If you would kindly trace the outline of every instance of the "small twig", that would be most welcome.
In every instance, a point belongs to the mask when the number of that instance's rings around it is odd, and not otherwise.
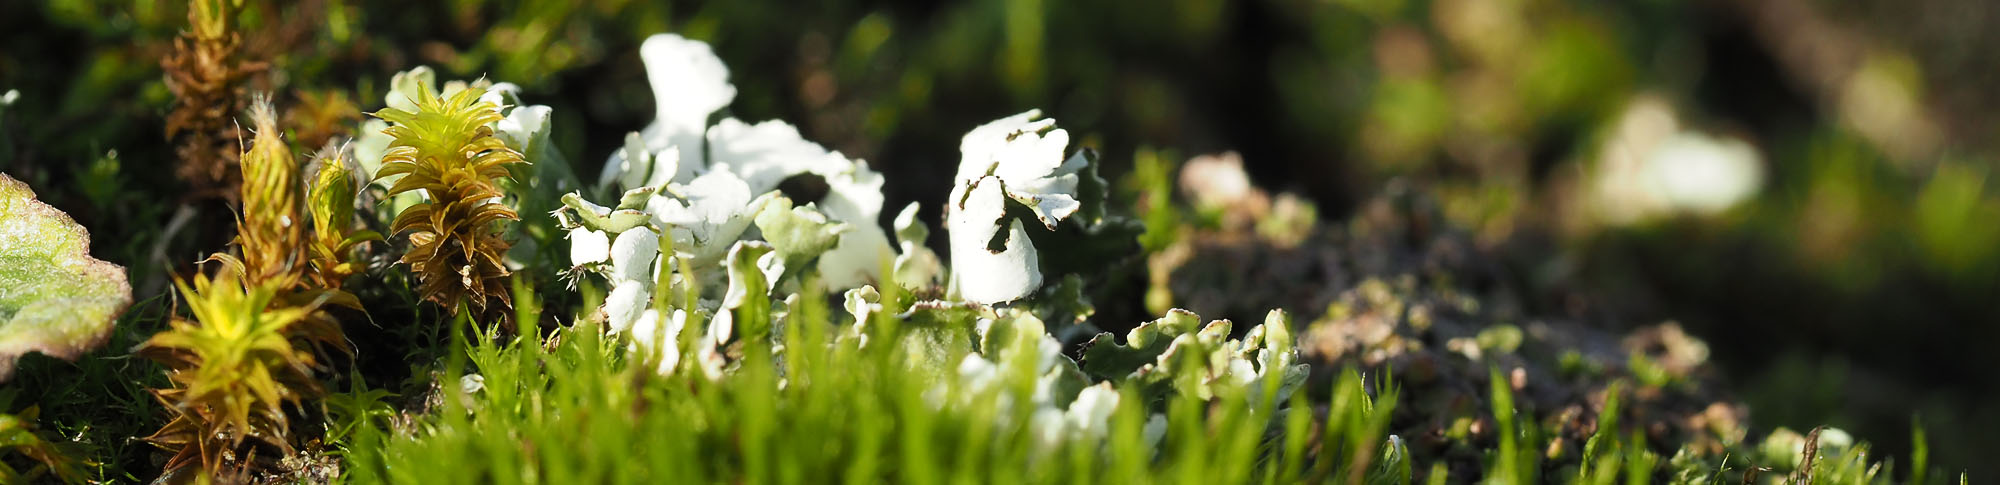
[[[1807,435],[1800,464],[1794,471],[1789,482],[1796,485],[1801,484],[1809,484],[1813,482],[1813,471],[1818,453],[1820,433],[1826,427],[1822,425],[1815,428]]]

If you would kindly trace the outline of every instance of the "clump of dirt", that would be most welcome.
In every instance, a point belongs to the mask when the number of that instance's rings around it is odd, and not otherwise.
[[[1354,367],[1371,376],[1392,375],[1401,388],[1402,402],[1391,428],[1417,455],[1445,458],[1454,476],[1477,476],[1483,454],[1496,440],[1488,392],[1493,371],[1509,382],[1520,415],[1537,419],[1542,436],[1553,440],[1545,454],[1554,462],[1572,462],[1595,430],[1609,391],[1619,389],[1621,422],[1637,427],[1664,457],[1682,447],[1717,456],[1745,440],[1748,409],[1721,391],[1718,372],[1708,363],[1708,346],[1671,322],[1635,326],[1627,322],[1588,321],[1565,315],[1534,315],[1499,271],[1496,256],[1477,248],[1467,232],[1448,225],[1435,202],[1400,182],[1364,202],[1351,219],[1336,224],[1285,218],[1270,201],[1290,199],[1212,181],[1230,179],[1208,165],[1202,177],[1182,178],[1181,191],[1210,222],[1183,225],[1174,243],[1151,257],[1155,293],[1171,294],[1171,304],[1211,318],[1257,321],[1271,307],[1292,312],[1303,353],[1314,368],[1310,392],[1321,396],[1342,368]]]
[[[342,470],[339,458],[328,454],[316,441],[262,468],[253,477],[252,483],[285,484],[328,484],[338,482]]]

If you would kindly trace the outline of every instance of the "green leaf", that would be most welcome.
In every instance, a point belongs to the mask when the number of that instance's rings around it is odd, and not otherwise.
[[[604,231],[615,234],[623,232],[646,222],[649,217],[644,211],[630,209],[608,209],[591,203],[583,199],[578,193],[572,192],[561,196],[562,204],[576,215],[578,224],[589,229]]]
[[[1004,311],[981,329],[978,340],[980,352],[997,362],[1008,358],[1004,353],[1011,352],[1033,352],[1041,337],[1046,334],[1043,322],[1031,314],[1018,311]]]
[[[895,317],[900,326],[896,347],[902,350],[909,368],[930,372],[940,372],[955,368],[966,354],[973,352],[979,336],[975,332],[976,322],[986,313],[982,307],[972,304],[937,301],[917,302],[907,311]]]
[[[1124,345],[1116,343],[1111,333],[1101,333],[1086,344],[1083,356],[1082,371],[1098,379],[1115,379],[1127,377],[1140,370],[1145,365],[1154,363],[1176,337],[1194,330],[1199,324],[1199,316],[1186,310],[1172,309],[1163,318],[1144,323],[1128,332]]]
[[[1095,312],[1095,308],[1089,296],[1084,292],[1085,284],[1081,275],[1072,273],[1064,276],[1060,281],[1053,284],[1047,284],[1036,290],[1035,295],[1023,301],[1020,305],[1049,323],[1050,329],[1066,341],[1069,336],[1077,334],[1078,327],[1085,325]]]
[[[384,239],[382,235],[376,231],[363,229],[350,235],[339,243],[340,245],[339,250],[344,250],[365,242],[375,241],[379,241]]]
[[[1218,384],[1244,391],[1262,390],[1251,398],[1253,404],[1269,397],[1281,402],[1305,381],[1309,366],[1297,363],[1295,345],[1289,331],[1289,319],[1281,312],[1271,312],[1264,325],[1253,327],[1242,339],[1230,340],[1233,324],[1228,320],[1214,320],[1196,330],[1200,317],[1186,310],[1174,309],[1160,319],[1140,325],[1129,332],[1123,344],[1115,342],[1111,333],[1102,333],[1086,344],[1081,370],[1095,379],[1127,381],[1145,387],[1149,395],[1170,391],[1202,399],[1215,398]]]
[[[616,209],[623,210],[643,210],[653,194],[658,190],[658,187],[650,186],[628,190],[621,195]]]
[[[1094,150],[1080,149],[1071,159],[1081,158],[1084,165],[1078,172],[1076,197],[1080,204],[1078,211],[1058,227],[1051,229],[1035,224],[1027,224],[1025,229],[1037,248],[1062,248],[1038,252],[1041,273],[1046,277],[1071,274],[1101,275],[1132,261],[1143,251],[1139,239],[1146,229],[1141,221],[1106,211],[1109,185],[1098,173],[1100,161]],[[1032,217],[1026,206],[1009,206],[1009,214],[1018,217]]]
[[[357,186],[349,157],[338,151],[323,151],[315,163],[319,165],[316,173],[311,173],[307,207],[313,219],[314,228],[335,234],[353,224]]]
[[[1296,348],[1296,343],[1291,332],[1292,321],[1288,314],[1282,309],[1273,309],[1267,313],[1262,335],[1265,347],[1276,353],[1290,355]]]
[[[124,268],[89,257],[89,233],[64,213],[34,199],[34,192],[24,184],[0,173],[0,381],[10,376],[18,357],[28,352],[37,352],[63,359],[73,359],[99,346],[109,337],[116,316],[131,304],[131,291]]]
[[[940,285],[944,272],[943,263],[937,255],[925,245],[930,232],[929,227],[917,218],[919,204],[912,202],[903,209],[894,220],[895,231],[900,253],[894,260],[893,274],[895,282],[905,288],[926,289]]]
[[[1206,386],[1209,375],[1210,357],[1215,349],[1196,335],[1183,334],[1175,338],[1164,353],[1160,353],[1157,364],[1134,375],[1140,383],[1151,384],[1164,381],[1171,383],[1172,389],[1180,391],[1183,396],[1206,400],[1212,397],[1212,390]]]
[[[928,238],[930,233],[930,227],[917,218],[917,213],[920,207],[918,203],[912,202],[903,209],[895,219],[895,235],[900,243],[909,243],[921,247]]]
[[[1265,394],[1261,397],[1253,395],[1253,403],[1262,398],[1268,398],[1276,402],[1284,402],[1303,383],[1309,372],[1309,366],[1298,362],[1297,346],[1291,331],[1291,318],[1283,310],[1276,309],[1269,311],[1264,324],[1251,329],[1244,339],[1245,344],[1238,356],[1256,363],[1258,372],[1262,373]]]
[[[1071,404],[1079,393],[1084,389],[1091,386],[1093,382],[1079,369],[1078,365],[1067,357],[1058,357],[1055,365],[1037,380],[1037,388],[1046,388],[1050,390],[1051,404],[1066,408]]]
[[[1078,174],[1077,198],[1080,205],[1079,210],[1074,216],[1087,226],[1095,226],[1103,222],[1106,215],[1105,206],[1109,191],[1109,183],[1099,175],[1100,160],[1095,151],[1084,147],[1071,156],[1084,158],[1085,166]]]
[[[777,197],[764,206],[755,217],[754,222],[782,260],[789,276],[805,269],[811,261],[837,245],[839,235],[846,230],[847,225],[830,221],[822,214],[810,207],[795,207],[789,198]]]
[[[1158,358],[1154,371],[1140,376],[1143,382],[1171,381],[1175,389],[1184,395],[1206,400],[1214,397],[1213,382],[1230,368],[1229,343],[1227,339],[1233,325],[1229,320],[1213,320],[1198,333],[1179,335]],[[1159,375],[1158,369],[1166,369],[1167,375]]]
[[[872,286],[864,285],[864,286],[847,290],[843,294],[843,308],[853,317],[855,326],[854,330],[858,336],[864,334],[869,322],[874,314],[883,310],[881,302],[881,294]]]
[[[1409,450],[1400,439],[1393,436],[1382,444],[1378,463],[1366,473],[1365,483],[1372,485],[1384,485],[1407,484],[1412,483],[1412,464],[1408,458]]]
[[[726,259],[729,284],[723,303],[723,309],[731,314],[733,324],[745,342],[769,343],[772,320],[769,294],[774,278],[768,273],[773,267],[773,246],[755,241],[743,241],[736,244],[730,251]]]

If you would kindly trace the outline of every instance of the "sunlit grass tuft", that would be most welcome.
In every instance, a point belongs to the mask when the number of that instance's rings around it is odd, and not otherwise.
[[[404,426],[360,426],[347,453],[354,483],[593,483],[738,482],[751,483],[852,482],[1142,483],[1151,482],[1213,483],[1365,480],[1369,483],[1408,483],[1412,466],[1407,448],[1383,435],[1397,400],[1395,389],[1370,389],[1358,372],[1346,372],[1322,409],[1300,392],[1280,407],[1250,395],[1275,389],[1233,386],[1207,401],[1177,395],[1165,398],[1165,413],[1153,414],[1140,394],[1126,388],[1102,438],[1068,437],[1049,447],[1035,434],[1029,408],[1002,406],[1003,398],[973,400],[969,406],[939,405],[941,393],[955,385],[953,373],[911,370],[907,355],[887,346],[861,347],[855,339],[827,340],[838,333],[786,329],[790,341],[778,360],[749,358],[734,374],[712,381],[693,371],[660,378],[641,362],[625,359],[624,344],[587,327],[557,330],[547,337],[529,333],[502,342],[483,332],[463,340],[467,374],[442,376],[441,405]],[[1033,392],[1016,385],[1000,393]]]

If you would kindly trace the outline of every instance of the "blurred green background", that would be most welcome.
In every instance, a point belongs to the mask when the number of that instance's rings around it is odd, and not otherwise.
[[[1105,156],[1111,176],[1127,171],[1137,149],[1166,149],[1182,156],[1238,150],[1257,184],[1313,199],[1322,218],[1342,219],[1391,180],[1408,181],[1437,200],[1452,223],[1465,227],[1535,313],[1579,318],[1615,330],[1673,319],[1708,341],[1732,391],[1750,404],[1757,431],[1831,423],[1877,443],[1888,456],[1908,456],[1911,419],[1920,415],[1934,442],[1933,461],[1991,478],[2000,471],[1982,450],[2000,449],[2000,293],[2000,193],[1988,186],[2000,145],[2000,32],[2000,5],[1976,0],[1792,0],[1595,2],[1567,0],[1300,0],[647,2],[619,0],[248,2],[236,17],[247,57],[272,63],[252,86],[279,94],[280,104],[375,109],[393,72],[428,64],[450,79],[488,78],[523,85],[527,101],[555,107],[556,141],[585,175],[654,113],[636,48],[649,33],[674,32],[713,43],[740,92],[727,114],[750,120],[780,119],[887,174],[888,208],[919,200],[933,222],[956,165],[959,136],[982,122],[1038,106]],[[167,269],[219,247],[227,231],[162,231],[173,208],[185,204],[227,212],[218,202],[190,198],[169,169],[176,161],[162,121],[173,104],[159,65],[187,20],[178,2],[54,0],[9,4],[0,18],[0,91],[21,93],[0,111],[0,167],[93,230],[98,256],[130,267],[145,299]]]

